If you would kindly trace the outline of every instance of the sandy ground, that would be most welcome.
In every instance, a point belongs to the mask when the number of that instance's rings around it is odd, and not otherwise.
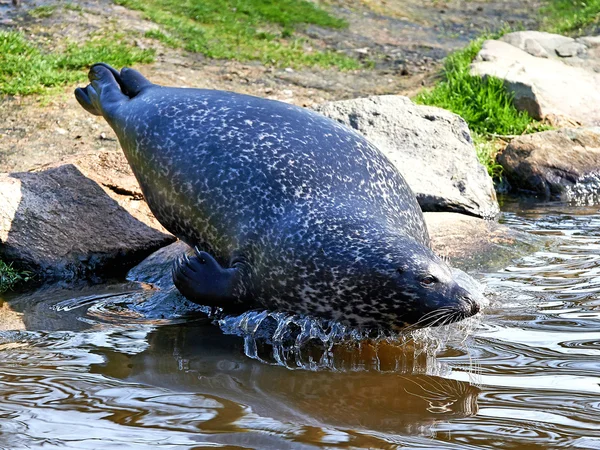
[[[21,30],[43,45],[51,47],[66,37],[81,41],[91,33],[128,30],[139,36],[135,41],[137,46],[157,48],[157,58],[153,64],[136,66],[154,82],[167,85],[224,89],[276,99],[304,106],[309,106],[327,101],[381,94],[413,95],[421,88],[432,84],[439,70],[441,61],[450,51],[459,48],[484,31],[497,29],[505,23],[534,29],[537,1],[510,0],[500,1],[483,0],[463,1],[420,0],[332,0],[328,4],[336,15],[343,17],[351,24],[344,30],[328,30],[310,26],[304,31],[317,45],[368,58],[376,62],[375,69],[341,72],[336,70],[275,68],[266,67],[259,63],[244,63],[206,59],[201,55],[163,47],[158,42],[141,37],[145,31],[159,26],[143,19],[139,13],[113,4],[110,0],[89,0],[74,2],[82,6],[83,11],[66,10],[62,1],[23,1],[22,7],[14,8],[9,0],[0,0],[0,28]],[[0,172],[28,170],[36,166],[56,161],[71,154],[102,148],[110,149],[119,147],[113,133],[103,120],[85,113],[76,102],[72,93],[74,86],[70,86],[52,98],[26,97],[5,97],[0,99]],[[50,18],[33,19],[26,11],[43,4],[55,4],[59,7]]]

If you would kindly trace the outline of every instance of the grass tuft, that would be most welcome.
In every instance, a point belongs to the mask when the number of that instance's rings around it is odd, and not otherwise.
[[[43,5],[34,8],[29,11],[28,13],[31,17],[36,18],[45,18],[49,17],[53,15],[56,9],[56,6],[52,5]]]
[[[502,80],[492,77],[484,78],[470,74],[470,66],[485,40],[492,37],[483,36],[473,41],[465,48],[451,54],[446,58],[442,73],[442,81],[432,88],[419,93],[415,99],[416,103],[440,107],[451,111],[463,117],[468,124],[473,136],[479,160],[487,169],[492,178],[500,178],[502,173],[501,167],[494,161],[497,154],[494,135],[518,135],[548,129],[546,125],[536,121],[525,112],[518,111],[514,106],[512,95],[506,91]]]
[[[25,95],[42,92],[48,88],[75,83],[86,79],[86,74],[81,70],[89,67],[94,63],[100,61],[119,67],[131,65],[138,62],[152,62],[155,53],[151,50],[142,50],[131,46],[121,41],[105,38],[93,39],[81,45],[72,43],[67,45],[66,49],[59,53],[46,53],[27,41],[23,35],[17,32],[0,30],[0,94],[19,95]]]
[[[18,283],[25,282],[29,281],[31,277],[29,272],[23,271],[18,271],[13,268],[11,264],[7,264],[0,259],[0,293],[3,293],[14,288]]]
[[[472,42],[465,48],[449,55],[446,59],[443,70],[443,80],[432,89],[421,92],[416,98],[417,103],[441,107],[449,110],[463,117],[473,132],[481,134],[523,134],[534,120],[525,112],[520,112],[513,106],[512,97],[505,89],[502,80],[491,77],[484,78],[470,74],[470,66],[486,38],[482,37]]]
[[[285,67],[304,67],[308,66],[335,67],[343,70],[360,68],[364,65],[356,59],[329,49],[317,50],[309,39],[294,36],[295,31],[301,26],[309,24],[332,28],[342,28],[347,26],[346,22],[331,15],[311,2],[304,0],[205,0],[192,0],[184,2],[177,0],[114,0],[117,4],[143,12],[145,17],[163,26],[163,31],[149,31],[145,35],[157,39],[169,46],[203,54],[208,58],[244,61],[258,60],[264,64]]]
[[[600,0],[546,0],[546,4],[542,7],[540,12],[542,17],[543,28],[547,31],[558,33],[578,34],[579,35],[589,32],[596,34],[600,25]]]

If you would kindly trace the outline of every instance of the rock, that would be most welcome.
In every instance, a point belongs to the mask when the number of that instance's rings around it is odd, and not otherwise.
[[[193,311],[207,314],[211,313],[211,308],[195,304],[185,298],[175,287],[172,280],[171,268],[174,260],[184,253],[192,253],[192,249],[186,244],[181,241],[177,241],[153,253],[128,272],[127,279],[132,282],[149,284],[154,288],[153,292],[146,293],[143,299],[132,308],[146,317],[159,318],[171,318],[187,314]]]
[[[577,42],[571,42],[563,44],[556,48],[556,53],[561,57],[572,57],[584,52],[588,49],[585,45]]]
[[[600,128],[561,129],[521,136],[513,140],[497,157],[498,161],[504,168],[504,173],[513,187],[541,194],[547,198],[557,197],[563,200],[577,200],[596,201],[600,200]]]
[[[144,283],[148,283],[160,288],[167,288],[173,285],[172,280],[171,265],[176,258],[185,253],[191,253],[191,249],[188,245],[181,241],[177,241],[160,249],[150,255],[139,264],[130,270],[127,275],[127,280]]]
[[[471,74],[482,76],[493,76],[503,79],[507,88],[514,96],[514,103],[517,109],[527,112],[537,120],[547,119],[556,124],[581,124],[589,126],[600,125],[600,65],[600,48],[592,50],[592,43],[596,41],[595,36],[576,39],[553,34],[533,31],[525,31],[507,34],[499,40],[490,40],[485,42],[471,67]]]
[[[483,217],[492,217],[498,215],[499,209],[492,181],[483,166],[479,163],[467,125],[459,116],[439,108],[416,105],[406,97],[389,95],[327,103],[314,108],[319,112],[359,131],[378,147],[397,167],[415,193],[421,207],[425,211],[453,211]]]
[[[585,46],[589,48],[593,48],[600,47],[600,36],[584,36],[576,39],[576,42],[579,42],[585,45]]]
[[[547,58],[550,56],[546,50],[540,43],[532,39],[528,39],[524,41],[524,46],[523,50],[533,56],[543,58]]]
[[[152,216],[123,157],[118,152],[106,152],[95,155],[79,156],[70,162],[44,168],[37,172],[25,172],[0,175],[0,257],[36,272],[40,278],[62,279],[69,280],[103,274],[115,275],[132,266],[157,249],[174,241],[174,237],[164,231]],[[103,180],[103,185],[94,180]]]
[[[555,53],[555,49],[563,45],[574,43],[575,39],[561,35],[537,31],[521,31],[519,32],[514,32],[503,35],[499,40],[507,43],[526,52],[528,47],[535,48],[542,48],[547,57]]]
[[[487,220],[462,214],[443,212],[426,212],[424,216],[432,241],[432,247],[437,254],[448,259],[451,265],[467,271],[481,271],[504,267],[512,260],[523,254],[532,252],[542,244],[542,239],[533,235],[512,229],[495,221]]]

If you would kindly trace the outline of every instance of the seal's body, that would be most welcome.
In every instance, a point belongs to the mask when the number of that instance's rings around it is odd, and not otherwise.
[[[476,313],[480,307],[468,292],[454,281],[450,270],[430,249],[426,227],[417,200],[396,168],[367,140],[355,132],[312,111],[275,101],[222,91],[160,87],[149,82],[137,72],[127,68],[119,72],[101,63],[91,68],[89,87],[75,91],[78,100],[87,111],[104,116],[115,132],[153,213],[165,228],[197,250],[195,256],[181,258],[173,268],[174,283],[189,300],[233,311],[262,308],[308,314],[356,326],[394,328],[418,322],[424,325],[460,320]]]

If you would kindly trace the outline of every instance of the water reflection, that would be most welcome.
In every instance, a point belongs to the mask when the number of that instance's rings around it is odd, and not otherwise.
[[[99,352],[105,359],[105,363],[93,366],[93,372],[146,384],[206,394],[228,399],[238,404],[252,405],[254,413],[291,422],[308,423],[315,426],[324,424],[345,428],[360,428],[393,433],[404,432],[411,433],[436,421],[476,414],[478,388],[462,382],[424,375],[392,375],[373,372],[328,372],[290,371],[282,367],[267,365],[246,357],[239,338],[222,334],[216,327],[204,322],[183,326],[168,326],[155,329],[148,338],[150,346],[145,352],[130,356],[103,351]]]

